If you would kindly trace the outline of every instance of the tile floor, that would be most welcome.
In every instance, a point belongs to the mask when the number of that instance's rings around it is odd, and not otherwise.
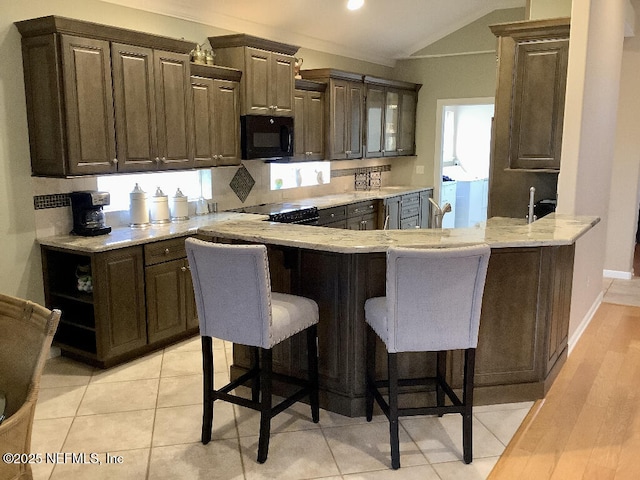
[[[401,470],[389,470],[388,422],[382,414],[369,423],[363,418],[349,418],[322,410],[319,424],[312,424],[308,405],[298,404],[274,418],[268,461],[261,465],[256,462],[258,423],[258,413],[225,403],[215,403],[213,440],[205,447],[200,443],[201,413],[201,357],[199,336],[124,365],[107,370],[95,369],[62,357],[53,358],[48,361],[42,381],[33,429],[32,452],[41,454],[59,452],[69,454],[82,452],[99,454],[100,465],[72,463],[69,457],[65,463],[46,462],[34,466],[34,480],[112,479],[276,479],[293,480],[304,479],[349,480],[394,478],[432,480],[464,479],[469,480],[486,478],[531,406],[532,402],[474,408],[474,462],[466,466],[461,459],[461,417],[457,415],[438,417],[414,417],[401,420]],[[214,361],[217,385],[226,383],[231,352],[229,344],[214,343]],[[107,452],[115,460],[107,465]]]
[[[603,302],[633,306],[640,306],[640,277],[634,277],[630,280],[620,279],[603,278],[603,285],[604,295]]]

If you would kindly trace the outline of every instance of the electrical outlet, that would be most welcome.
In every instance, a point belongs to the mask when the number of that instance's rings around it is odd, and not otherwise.
[[[424,166],[422,165],[416,165],[416,174],[424,174],[425,170]]]

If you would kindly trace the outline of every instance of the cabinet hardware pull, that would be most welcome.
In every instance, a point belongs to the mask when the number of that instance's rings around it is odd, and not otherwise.
[[[374,207],[375,206],[371,205],[370,204],[369,209],[373,209]]]
[[[186,272],[187,271],[187,267],[183,266],[182,265],[181,270],[182,272]]]
[[[170,253],[170,249],[168,248],[167,247],[164,251],[164,254],[167,255]]]
[[[166,157],[163,156],[161,160],[161,162],[164,163],[162,164],[167,163]]]
[[[116,158],[114,158],[111,163],[114,165],[117,165],[118,163],[118,159]]]
[[[332,217],[330,218],[332,218],[336,217],[335,216],[334,212],[333,214],[332,212],[330,216]]]

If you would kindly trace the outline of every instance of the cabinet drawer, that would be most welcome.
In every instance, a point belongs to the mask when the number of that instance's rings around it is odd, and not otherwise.
[[[150,243],[144,245],[144,252],[145,264],[146,266],[186,257],[185,242],[186,236],[177,238]]]
[[[346,218],[346,206],[343,205],[319,210],[319,225],[324,225],[328,223],[335,222],[342,220]]]
[[[373,200],[371,201],[361,202],[353,204],[347,205],[347,214],[349,217],[354,216],[368,214],[375,212],[377,209],[377,200]]]
[[[400,228],[403,229],[410,229],[419,228],[419,216],[415,215],[417,216],[402,219]]]

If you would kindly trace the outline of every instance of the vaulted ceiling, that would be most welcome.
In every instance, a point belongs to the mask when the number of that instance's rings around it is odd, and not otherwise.
[[[102,0],[107,2],[202,23],[216,27],[298,45],[317,50],[392,66],[396,59],[404,58],[496,9],[524,7],[527,0],[365,0],[365,5],[358,11],[349,11],[346,7],[346,0]]]

